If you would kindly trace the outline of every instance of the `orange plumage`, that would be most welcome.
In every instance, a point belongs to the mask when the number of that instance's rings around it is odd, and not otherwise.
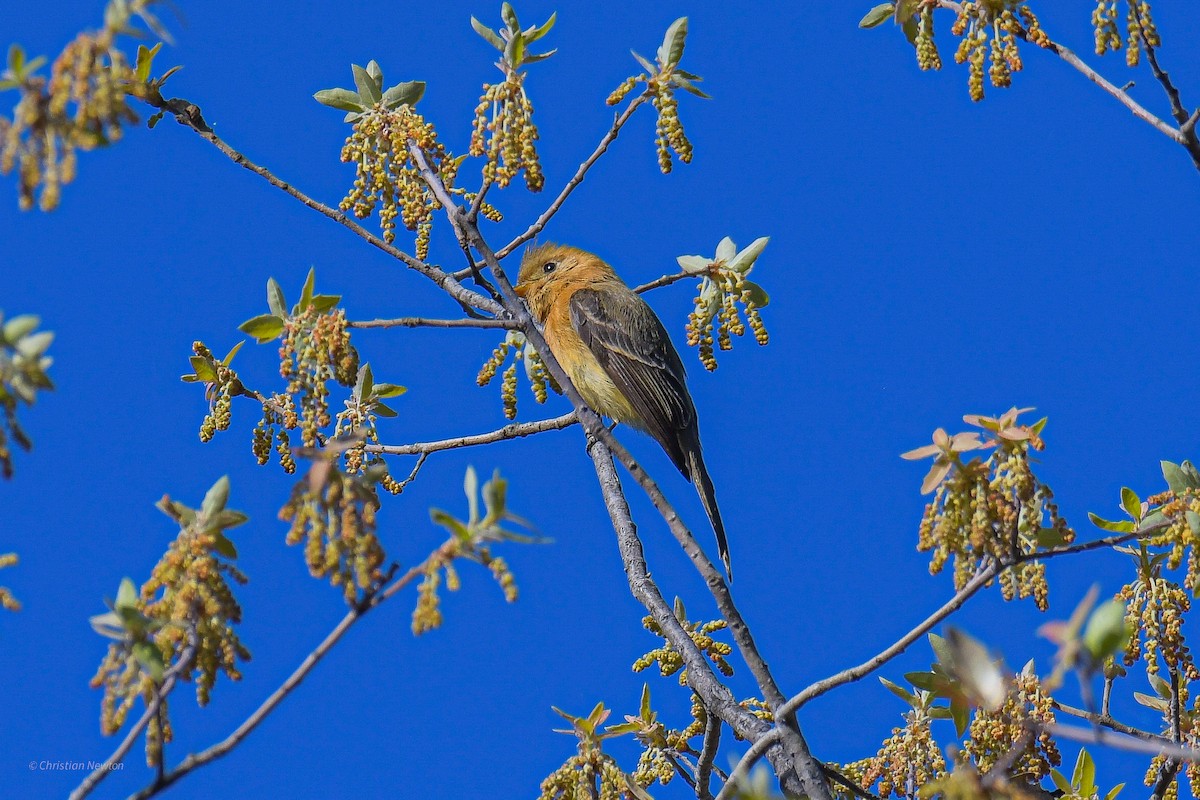
[[[660,320],[640,296],[625,285],[609,265],[591,253],[565,245],[546,244],[528,250],[522,261],[516,290],[540,324],[549,347],[586,403],[599,414],[649,433],[659,442],[682,474],[695,484],[716,535],[720,555],[731,578],[727,541],[713,486],[702,456],[696,410],[687,388],[684,366]]]

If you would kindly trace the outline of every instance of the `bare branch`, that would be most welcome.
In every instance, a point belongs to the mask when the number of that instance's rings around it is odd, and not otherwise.
[[[382,584],[349,611],[338,624],[313,651],[309,653],[288,678],[244,721],[222,741],[200,752],[187,756],[178,766],[130,797],[130,800],[145,800],[156,795],[189,773],[226,755],[261,724],[272,712],[305,678],[334,645],[365,615],[419,577],[431,561],[446,557],[458,543],[454,538],[444,543],[423,562],[411,568],[397,580],[389,585]]]
[[[714,714],[708,714],[706,721],[705,730],[700,755],[697,761],[696,772],[696,795],[698,800],[714,800],[710,787],[714,763],[719,747],[722,725],[721,719]]]
[[[1190,116],[1186,110],[1179,91],[1170,78],[1167,72],[1161,68],[1157,56],[1157,49],[1149,40],[1142,22],[1142,12],[1134,7],[1134,20],[1152,72],[1167,94],[1173,117],[1180,126],[1181,143],[1189,153],[1198,169],[1200,169],[1200,142],[1195,133],[1196,120],[1200,117],[1200,109]]]
[[[136,742],[142,732],[158,713],[165,699],[174,689],[180,676],[191,668],[198,644],[194,627],[189,633],[189,641],[178,662],[167,672],[161,685],[152,698],[145,711],[111,755],[82,781],[70,795],[68,800],[80,800],[90,794],[112,771],[113,766],[119,764]]]
[[[1160,742],[1151,742],[1138,738],[1121,735],[1101,728],[1081,728],[1054,723],[1035,726],[1055,737],[1087,744],[1098,744],[1112,747],[1119,750],[1156,756],[1161,755],[1185,761],[1200,763],[1200,751],[1168,741]]]
[[[632,100],[622,113],[615,118],[612,126],[602,139],[592,154],[584,161],[548,208],[531,224],[527,230],[496,252],[496,259],[503,259],[517,248],[539,234],[549,221],[557,212],[569,196],[584,179],[587,173],[617,137],[622,127],[626,124],[638,107],[649,99],[649,93],[643,93]],[[469,220],[474,224],[474,217]]]
[[[579,422],[574,411],[559,417],[524,423],[513,423],[491,432],[452,438],[438,441],[403,445],[387,445],[365,444],[365,452],[387,455],[410,455],[427,454],[444,450],[488,444],[504,440],[524,437],[548,431],[564,429]]]
[[[1094,725],[1107,728],[1113,731],[1150,742],[1170,743],[1170,739],[1122,723],[1103,713],[1099,714],[1060,703],[1060,702],[1051,698],[1051,703],[1056,711],[1090,722]]]
[[[517,329],[517,325],[510,320],[489,318],[481,319],[466,318],[460,319],[434,319],[418,317],[405,317],[392,319],[380,319],[348,322],[347,327],[360,329],[401,327],[410,328],[424,327],[441,328]]]
[[[700,279],[704,275],[685,271],[669,275],[664,275],[659,278],[636,287],[632,290],[640,294],[658,288],[664,287],[688,278]]]
[[[478,308],[498,316],[502,309],[495,301],[463,286],[453,276],[402,251],[366,230],[343,212],[322,204],[276,176],[270,171],[254,163],[217,136],[205,121],[198,107],[189,101],[179,98],[165,99],[155,92],[141,99],[152,107],[171,112],[177,121],[213,145],[234,162],[258,175],[310,208],[339,223],[372,245],[424,275],[465,306]]]

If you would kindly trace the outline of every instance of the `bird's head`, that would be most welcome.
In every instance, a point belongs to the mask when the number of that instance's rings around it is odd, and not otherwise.
[[[619,280],[610,266],[596,255],[574,247],[550,243],[529,248],[522,258],[517,284],[514,288],[517,294],[524,299],[535,317],[543,322],[555,298],[565,292],[569,296],[577,289],[591,286],[611,280]]]

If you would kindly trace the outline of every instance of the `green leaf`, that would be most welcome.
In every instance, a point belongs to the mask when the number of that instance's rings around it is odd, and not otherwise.
[[[21,72],[25,59],[25,54],[23,48],[18,44],[14,43],[9,47],[7,65],[10,70],[16,74]]]
[[[896,12],[896,20],[898,24],[903,24],[914,18],[919,4],[920,0],[899,0]]]
[[[1085,797],[1093,795],[1094,791],[1095,764],[1085,748],[1081,748],[1073,771],[1072,784]]]
[[[919,30],[919,23],[917,17],[913,16],[902,23],[902,29],[907,41],[915,47]]]
[[[647,720],[651,718],[652,709],[651,708],[651,696],[648,683],[644,683],[641,697],[639,713],[642,718]]]
[[[314,295],[310,303],[310,307],[319,313],[324,313],[337,306],[342,298],[340,295],[327,295],[319,294]]]
[[[286,318],[288,314],[285,296],[279,283],[273,277],[268,279],[267,284],[267,297],[269,309],[273,315],[282,318]]]
[[[915,707],[917,704],[917,699],[911,692],[883,677],[879,677],[880,682],[894,694],[899,697],[911,706]]]
[[[1105,800],[1115,800],[1116,797],[1124,787],[1126,783],[1120,783],[1113,787],[1105,796]]]
[[[367,65],[366,70],[368,74],[373,80],[378,87],[382,87],[383,77],[382,71],[380,66],[376,60],[372,59]]]
[[[876,27],[888,20],[894,17],[896,8],[894,3],[888,2],[873,7],[858,23],[859,28],[867,29]]]
[[[632,49],[630,52],[638,62],[649,75],[653,75],[658,72],[657,68],[647,59]]]
[[[501,16],[509,30],[514,36],[521,31],[518,19],[515,11],[512,5],[507,2],[503,2],[501,10]]]
[[[407,81],[392,86],[383,94],[382,101],[386,108],[394,110],[402,105],[414,106],[422,98],[427,84],[423,81]]]
[[[957,737],[961,738],[969,726],[970,720],[970,709],[966,702],[961,701],[951,702],[950,710],[955,726]]]
[[[315,267],[310,267],[304,284],[302,288],[302,292],[298,306],[300,312],[308,309],[313,297],[315,281]]]
[[[223,530],[239,526],[247,522],[249,518],[244,512],[228,509],[224,509],[209,518],[209,526]]]
[[[126,577],[121,580],[114,604],[114,609],[118,611],[127,610],[134,610],[137,608],[138,596],[138,592],[133,582],[130,578]]]
[[[1125,620],[1126,605],[1121,601],[1113,599],[1102,605],[1093,612],[1085,629],[1083,639],[1084,645],[1096,663],[1102,662],[1106,658],[1123,649],[1129,641],[1129,632]]]
[[[951,663],[945,665],[952,676],[961,682],[967,693],[985,709],[996,711],[1003,705],[1007,692],[1006,682],[993,658],[982,643],[958,629],[950,628],[947,632],[946,642],[951,651],[952,658]]]
[[[382,382],[375,384],[373,395],[377,398],[383,399],[397,397],[403,395],[407,391],[406,387],[396,385],[389,383]]]
[[[435,523],[442,526],[461,539],[465,541],[469,541],[471,537],[469,529],[458,520],[442,510],[430,508],[430,514],[431,520]]]
[[[95,632],[107,638],[120,641],[125,639],[126,633],[120,617],[115,612],[110,611],[103,614],[90,616],[89,621]]]
[[[200,356],[191,356],[189,359],[197,379],[204,382],[212,382],[216,380],[216,374],[208,360]]]
[[[911,672],[905,673],[904,678],[915,687],[927,691],[935,691],[937,677],[934,673],[925,671]]]
[[[1094,525],[1100,529],[1116,533],[1127,533],[1135,530],[1135,524],[1131,521],[1110,521],[1102,518],[1091,512],[1088,513],[1089,518]]]
[[[232,542],[224,533],[218,532],[214,539],[213,546],[213,550],[217,553],[229,559],[234,560],[239,556],[235,546]]]
[[[235,344],[221,361],[222,365],[228,367],[236,355],[245,344],[245,340],[242,340]]]
[[[522,62],[524,54],[524,38],[518,31],[511,37],[506,45],[504,53],[504,59],[511,67],[515,68],[520,66]]]
[[[469,518],[470,524],[474,525],[479,520],[478,507],[478,479],[477,474],[473,466],[468,466],[464,478],[464,491],[468,500]]]
[[[1188,487],[1194,489],[1200,489],[1200,473],[1190,460],[1184,460],[1180,466],[1185,480]]]
[[[766,291],[759,285],[751,281],[743,281],[743,291],[748,293],[747,300],[757,307],[764,308],[769,305],[770,299]]]
[[[527,43],[531,43],[545,36],[553,27],[556,21],[557,12],[553,12],[547,21],[540,26],[528,30],[524,32],[525,39]]]
[[[149,79],[151,69],[153,60],[162,47],[162,42],[158,42],[153,48],[148,48],[144,45],[139,44],[135,64],[135,75],[137,80],[144,83]]]
[[[735,272],[748,272],[760,255],[770,240],[770,236],[760,236],[735,255],[726,266]]]
[[[1183,492],[1188,488],[1188,483],[1180,466],[1167,460],[1160,461],[1161,470],[1170,490],[1178,495]]]
[[[936,634],[930,633],[928,637],[932,650],[933,649],[938,664],[946,664],[952,659],[951,651],[944,638]]]
[[[361,401],[364,401],[372,395],[374,387],[373,375],[368,361],[359,368],[356,378],[356,383],[354,389],[354,396]]]
[[[1200,536],[1200,514],[1190,509],[1185,509],[1185,518],[1191,531],[1195,535]]]
[[[364,105],[370,107],[380,102],[382,97],[381,86],[366,70],[356,64],[352,64],[352,70],[357,91]]]
[[[377,417],[392,418],[398,416],[398,414],[395,410],[383,403],[377,401],[372,404],[372,411]]]
[[[226,474],[216,481],[206,494],[201,506],[201,511],[209,521],[221,511],[225,509],[230,490],[230,481]]]
[[[539,62],[547,59],[554,55],[557,51],[557,47],[548,51],[541,53],[531,53],[527,52],[523,55],[522,64],[527,65]]]
[[[255,317],[238,326],[239,330],[252,337],[260,344],[274,340],[283,332],[285,325],[284,320],[276,316],[268,314]]]
[[[1132,693],[1135,701],[1142,705],[1157,711],[1165,712],[1169,710],[1169,703],[1167,700],[1136,691]]]
[[[1038,532],[1037,537],[1037,542],[1040,547],[1047,549],[1051,549],[1059,547],[1066,544],[1065,531],[1052,527],[1041,527]]]
[[[1051,777],[1054,784],[1063,795],[1075,795],[1074,788],[1060,772],[1052,769],[1051,772]]]
[[[43,355],[53,341],[55,336],[53,332],[45,331],[44,332],[27,334],[14,344],[19,354],[28,359],[33,359]]]
[[[677,262],[682,269],[688,273],[697,274],[705,273],[711,264],[711,260],[703,256],[691,255],[687,255],[677,257]]]
[[[319,103],[339,110],[357,112],[365,111],[367,107],[360,95],[347,89],[335,88],[317,91],[313,96]]]
[[[1141,514],[1141,501],[1137,494],[1133,490],[1128,487],[1122,487],[1121,492],[1122,506],[1132,519],[1136,520],[1140,520]]]
[[[157,646],[147,641],[133,643],[132,653],[138,662],[152,678],[156,682],[161,682],[165,667],[161,652]]]
[[[3,337],[8,343],[13,344],[35,330],[41,323],[40,317],[28,314],[13,317],[3,325]]]
[[[665,69],[676,66],[680,61],[683,54],[688,30],[688,17],[680,17],[672,23],[667,30],[662,44],[657,53],[659,64]]]
[[[499,470],[496,470],[491,479],[484,484],[482,490],[487,520],[494,522],[499,521],[506,513],[506,501],[507,481],[500,477]]]
[[[471,24],[476,33],[499,51],[503,52],[505,45],[504,41],[491,29],[473,16],[471,16]]]
[[[1148,674],[1147,677],[1152,687],[1158,696],[1165,700],[1170,700],[1172,693],[1171,685],[1159,675],[1155,674]]]

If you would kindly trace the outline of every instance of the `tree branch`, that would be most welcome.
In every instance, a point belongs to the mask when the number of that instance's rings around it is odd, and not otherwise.
[[[401,327],[410,328],[424,327],[441,328],[516,329],[516,324],[509,320],[488,318],[480,319],[469,318],[457,319],[434,319],[418,317],[405,317],[392,319],[378,319],[366,321],[353,321],[347,323],[347,327],[360,329]]]
[[[194,627],[189,633],[189,641],[178,662],[167,672],[161,685],[142,715],[112,754],[89,774],[69,796],[69,800],[80,800],[90,794],[112,771],[113,766],[121,762],[150,722],[158,714],[163,702],[175,687],[180,676],[190,668],[195,656],[198,643]]]
[[[189,101],[179,98],[165,99],[156,90],[140,98],[149,105],[160,110],[171,112],[178,123],[192,130],[199,136],[213,145],[235,163],[258,175],[310,208],[339,223],[372,245],[424,275],[464,306],[474,307],[498,316],[502,309],[495,301],[465,287],[451,275],[404,252],[371,233],[341,211],[329,207],[311,198],[290,184],[280,179],[267,169],[255,164],[216,135],[204,119],[198,107]]]
[[[496,259],[503,259],[517,248],[540,233],[574,190],[581,184],[589,170],[606,151],[639,106],[649,99],[649,93],[643,93],[632,100],[622,113],[615,117],[612,127],[602,138],[593,153],[581,164],[572,177],[547,209],[531,224],[527,230],[496,252]],[[469,221],[474,225],[475,219],[469,216]]]
[[[451,449],[488,444],[504,440],[524,437],[548,431],[559,430],[572,426],[578,422],[575,412],[570,412],[559,417],[524,423],[512,423],[492,432],[458,437],[437,441],[404,445],[387,445],[365,444],[365,452],[387,455],[411,455],[426,454]]]
[[[420,564],[411,568],[391,585],[382,584],[348,612],[338,624],[271,695],[225,739],[200,752],[187,756],[179,765],[132,796],[128,800],[145,800],[156,795],[191,772],[221,758],[233,749],[265,720],[284,699],[300,684],[327,653],[362,617],[394,595],[421,575],[432,560],[445,558],[458,544],[456,539],[449,539]],[[78,800],[73,794],[71,800]]]
[[[640,294],[658,288],[664,287],[688,278],[694,278],[699,279],[704,277],[704,273],[695,273],[683,271],[681,272],[668,275],[664,275],[657,279],[635,287],[633,291]]]
[[[696,773],[696,792],[697,800],[714,800],[710,787],[714,763],[719,747],[722,725],[721,719],[714,714],[709,714],[707,717],[700,755],[697,760]]]

